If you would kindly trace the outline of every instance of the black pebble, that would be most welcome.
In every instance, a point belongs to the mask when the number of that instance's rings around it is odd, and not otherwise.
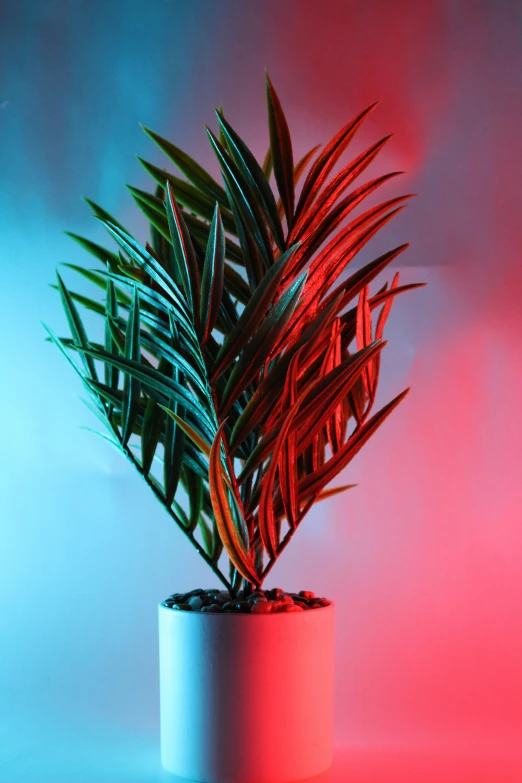
[[[245,613],[250,612],[251,608],[250,602],[246,601],[236,601],[233,605],[233,610],[237,612],[243,612]]]

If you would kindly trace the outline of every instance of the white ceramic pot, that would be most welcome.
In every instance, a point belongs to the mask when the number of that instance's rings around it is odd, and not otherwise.
[[[161,725],[161,753],[163,766],[174,775],[206,783],[285,783],[317,775],[328,768],[332,761],[334,690],[334,605],[297,612],[264,615],[190,612],[172,609],[159,604]]]

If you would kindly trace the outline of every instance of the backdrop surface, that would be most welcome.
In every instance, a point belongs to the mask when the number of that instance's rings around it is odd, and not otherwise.
[[[165,165],[160,154],[140,130],[139,121],[168,137],[218,174],[204,130],[221,102],[230,121],[262,157],[267,145],[264,68],[268,69],[286,111],[298,153],[327,140],[355,113],[378,98],[380,102],[352,151],[391,132],[396,134],[371,171],[405,170],[399,189],[420,194],[371,247],[373,255],[408,240],[401,282],[428,281],[428,287],[399,298],[391,312],[379,396],[381,404],[411,384],[411,394],[341,477],[360,487],[315,507],[277,566],[269,583],[335,597],[338,604],[337,742],[346,749],[351,780],[472,780],[519,780],[522,749],[522,548],[521,269],[522,7],[518,2],[442,1],[383,2],[194,0],[179,2],[4,0],[0,14],[0,228],[3,447],[0,452],[1,547],[0,552],[0,781],[159,781],[156,604],[171,592],[214,582],[125,461],[80,426],[94,423],[78,399],[80,385],[56,351],[44,343],[43,320],[65,335],[65,321],[51,284],[57,263],[86,263],[84,253],[63,234],[64,228],[101,242],[104,234],[79,196],[93,198],[145,240],[145,225],[124,185],[149,185],[135,154]],[[469,767],[427,761],[422,774],[411,760],[424,753],[428,759],[471,759]]]

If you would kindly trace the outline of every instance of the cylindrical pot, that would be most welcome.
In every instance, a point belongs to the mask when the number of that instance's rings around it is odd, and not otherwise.
[[[332,763],[334,688],[334,603],[328,606],[296,612],[269,614],[242,614],[190,612],[159,605],[161,734],[162,765],[174,775],[206,783],[285,783],[317,775],[328,768]]]

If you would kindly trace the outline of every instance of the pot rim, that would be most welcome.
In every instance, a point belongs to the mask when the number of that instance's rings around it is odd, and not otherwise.
[[[175,610],[171,607],[166,606],[164,601],[158,603],[158,608],[180,615],[214,617],[220,617],[229,616],[237,618],[240,617],[268,617],[294,615],[301,616],[301,612],[284,612],[268,613],[264,614],[260,613],[242,612],[206,612],[179,610]],[[325,610],[334,610],[336,605],[334,601],[330,601],[329,605],[307,610],[303,610],[304,615],[310,612],[314,613]]]

